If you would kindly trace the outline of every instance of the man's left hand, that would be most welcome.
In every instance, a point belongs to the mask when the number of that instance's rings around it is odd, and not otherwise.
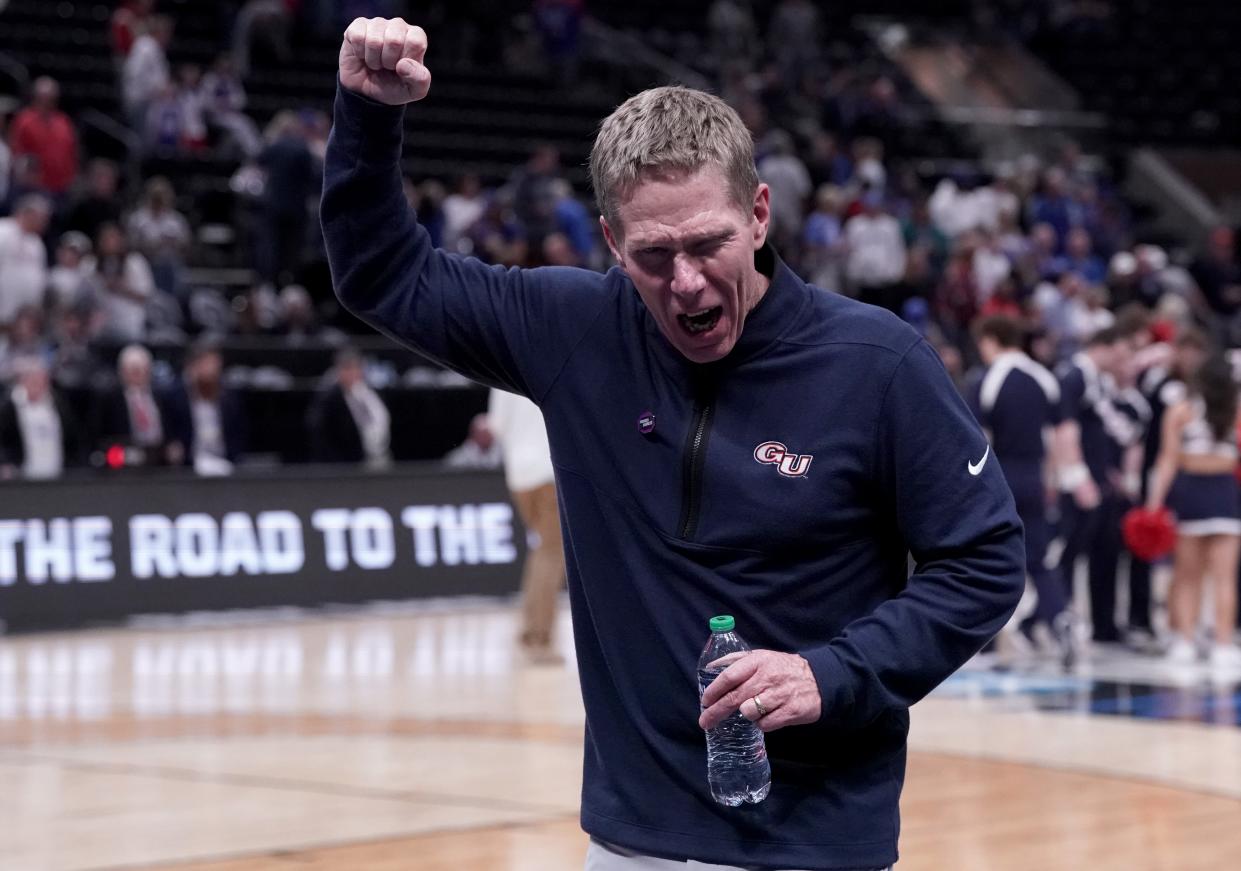
[[[698,724],[705,730],[711,730],[736,711],[755,723],[765,732],[788,726],[818,722],[821,715],[821,698],[817,683],[807,661],[799,655],[765,650],[755,650],[744,656],[725,669],[704,692],[702,700],[703,711]]]

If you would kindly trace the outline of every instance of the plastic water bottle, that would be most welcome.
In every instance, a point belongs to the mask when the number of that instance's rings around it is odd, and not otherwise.
[[[760,728],[737,711],[706,733],[708,762],[708,780],[713,798],[719,803],[734,807],[747,803],[757,803],[766,798],[770,789],[770,767],[766,752],[764,735]],[[734,632],[735,622],[733,616],[719,616],[709,619],[712,634],[698,662],[700,701],[706,689],[724,669],[751,651],[751,647]]]

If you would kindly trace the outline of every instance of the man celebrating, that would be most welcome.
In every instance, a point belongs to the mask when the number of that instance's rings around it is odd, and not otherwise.
[[[976,423],[928,345],[894,316],[802,283],[768,247],[769,190],[756,178],[750,136],[733,110],[711,95],[675,86],[636,94],[604,121],[590,159],[603,230],[619,266],[604,274],[563,267],[510,271],[436,250],[402,197],[400,169],[404,105],[427,96],[426,34],[400,20],[358,19],[346,30],[321,214],[337,294],[349,309],[401,342],[479,381],[528,396],[544,410],[560,494],[574,630],[587,722],[581,823],[592,838],[587,868],[671,868],[687,860],[763,869],[874,869],[895,862],[909,707],[955,670],[999,630],[1016,606],[1023,584],[1023,537],[1008,488]],[[741,809],[716,805],[709,794],[704,733],[738,710],[765,730],[773,784],[765,802]],[[740,631],[757,649],[727,669],[698,701],[696,663],[712,614],[733,613]]]

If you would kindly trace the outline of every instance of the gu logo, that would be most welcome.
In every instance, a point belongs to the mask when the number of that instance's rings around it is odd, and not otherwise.
[[[776,465],[780,474],[787,477],[805,477],[813,459],[813,455],[800,455],[789,452],[786,446],[779,442],[771,441],[760,444],[754,451],[754,459],[761,464]]]

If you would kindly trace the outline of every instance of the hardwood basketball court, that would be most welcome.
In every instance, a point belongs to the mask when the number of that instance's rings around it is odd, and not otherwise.
[[[138,868],[226,871],[267,869],[556,871],[581,868],[587,841],[577,825],[582,713],[566,619],[562,624],[567,667],[526,667],[512,655],[513,612],[493,602],[453,602],[345,613],[224,615],[196,625],[172,621],[135,628],[0,638],[0,832],[0,867],[8,871],[77,871]],[[1241,855],[1241,711],[1236,685],[1117,653],[1100,656],[1069,677],[1037,667],[1004,673],[971,666],[915,709],[904,807],[901,871],[1074,869],[1144,871],[1234,867]]]

